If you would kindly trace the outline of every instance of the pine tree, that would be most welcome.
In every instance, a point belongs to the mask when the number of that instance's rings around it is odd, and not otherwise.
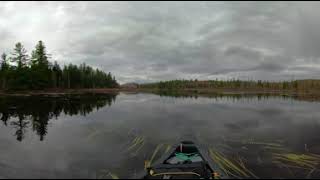
[[[15,45],[14,52],[12,53],[13,57],[11,58],[12,62],[13,62],[17,64],[18,69],[20,69],[24,67],[28,64],[28,59],[29,61],[28,57],[27,52],[23,45],[19,42]]]
[[[118,84],[112,74],[103,72],[98,69],[94,69],[86,64],[82,64],[79,66],[71,64],[64,66],[63,71],[57,62],[51,64],[49,60],[50,58],[46,51],[46,47],[42,41],[39,41],[35,47],[31,54],[31,60],[30,62],[25,49],[21,43],[15,44],[14,52],[10,58],[10,61],[16,64],[16,66],[11,66],[5,53],[0,58],[0,89],[17,90],[37,89],[56,88],[94,88],[117,87]]]
[[[5,54],[4,52],[1,56],[1,70],[4,70],[8,68],[8,60],[6,52]]]
[[[61,86],[60,84],[61,84],[62,75],[62,71],[58,63],[55,61],[53,66],[52,69],[52,78],[51,76],[54,89],[55,88],[57,88]]]
[[[50,81],[52,77],[52,73],[50,71],[49,67],[49,63],[48,59],[49,59],[48,55],[46,51],[46,48],[43,42],[41,41],[39,41],[35,47],[35,50],[32,51],[31,63],[32,75],[32,82],[33,88],[37,89],[41,89],[50,87],[52,84]]]
[[[8,69],[9,67],[7,55],[8,54],[4,53],[1,56],[1,64],[0,75],[1,87],[2,89],[6,89],[6,84],[8,77]]]
[[[40,40],[36,46],[34,51],[32,51],[32,65],[35,66],[39,66],[39,67],[44,69],[49,67],[49,63],[48,59],[49,59],[48,55],[46,51],[46,48],[43,42],[41,41]]]

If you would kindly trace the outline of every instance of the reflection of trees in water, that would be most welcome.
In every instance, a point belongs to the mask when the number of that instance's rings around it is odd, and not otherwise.
[[[18,141],[22,141],[27,128],[28,128],[28,124],[31,122],[27,121],[26,121],[25,117],[21,114],[18,115],[18,119],[17,121],[13,121],[9,124],[15,129],[16,129],[15,136],[16,136]]]
[[[198,97],[202,97],[214,99],[236,100],[244,99],[249,100],[263,100],[271,98],[291,99],[295,97],[293,97],[289,96],[284,94],[284,95],[279,94],[265,93],[259,93],[245,94],[247,93],[239,94],[230,94],[208,93],[202,93],[200,94],[196,92],[190,92],[172,91],[168,91],[162,90],[164,91],[159,91],[153,92],[156,94],[162,97],[166,97],[183,98],[193,98],[197,99]]]
[[[91,94],[84,95],[69,95],[58,97],[4,97],[0,98],[0,119],[4,125],[15,129],[15,135],[18,141],[22,141],[26,132],[28,128],[32,128],[32,130],[39,136],[41,141],[42,141],[47,133],[47,128],[49,120],[53,118],[58,118],[61,113],[72,116],[75,115],[80,115],[85,116],[95,110],[98,110],[106,105],[111,106],[114,101],[115,103],[116,94],[105,94],[101,95]]]

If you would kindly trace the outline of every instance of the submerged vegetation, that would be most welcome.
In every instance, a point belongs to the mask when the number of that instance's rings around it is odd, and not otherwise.
[[[51,57],[46,51],[46,47],[42,41],[39,41],[35,48],[32,52],[30,57],[27,53],[27,51],[21,43],[16,44],[12,54],[9,56],[5,53],[1,54],[0,66],[0,90],[38,90],[52,88],[70,89],[71,88],[112,88],[120,86],[110,72],[106,73],[98,69],[95,69],[85,64],[79,66],[71,64],[65,65],[62,69],[56,61],[53,63],[49,61]]]
[[[315,154],[303,154],[285,153],[281,153],[283,154],[278,153],[274,153],[273,155],[274,163],[276,163],[282,165],[289,166],[295,168],[303,168],[311,170],[316,170],[320,162],[320,156]]]
[[[237,163],[236,161],[233,162],[227,158],[222,154],[212,148],[210,148],[209,151],[210,156],[212,159],[219,167],[225,174],[231,177],[247,177],[245,178],[253,177],[257,178],[256,177],[249,169],[247,169],[241,157],[237,158],[239,159]]]
[[[214,143],[210,139],[202,138],[200,136],[194,139],[202,150],[207,153],[209,159],[216,167],[215,168],[220,176],[226,175],[231,178],[251,178],[253,179],[279,177],[278,178],[288,177],[293,178],[309,178],[318,177],[320,172],[320,156],[317,151],[309,151],[308,148],[300,151],[291,146],[290,143],[283,139],[271,140],[273,139],[255,138],[248,136],[232,137],[223,137],[216,139]],[[175,142],[163,140],[158,143],[154,143],[159,141],[146,134],[139,132],[131,133],[131,130],[126,139],[123,153],[127,160],[134,163],[139,162],[138,166],[134,168],[134,170],[130,169],[131,175],[137,178],[137,174],[134,174],[135,170],[142,171],[143,171],[143,163],[145,169],[154,165],[165,154],[171,150],[172,146]],[[101,177],[108,178],[115,178],[114,173],[121,175],[121,172],[117,166],[103,172]]]
[[[107,170],[102,170],[101,169],[100,174],[98,178],[99,179],[120,179],[116,174],[112,173]]]
[[[313,177],[313,173],[320,173],[320,155],[308,152],[300,152],[294,151],[285,145],[285,143],[280,141],[272,142],[266,142],[255,140],[233,140],[233,141],[224,142],[230,145],[233,149],[238,147],[240,149],[235,152],[229,149],[224,149],[219,152],[209,148],[210,155],[212,159],[216,162],[223,172],[234,177],[243,178],[241,177],[252,178],[259,178],[253,173],[257,165],[261,165],[262,167],[283,168],[282,173],[287,177],[295,178],[300,177],[309,178]],[[252,160],[257,159],[258,164],[253,164],[249,165],[252,170],[247,169],[248,165],[245,165],[243,159],[250,158],[252,159],[248,161],[254,161]],[[228,155],[221,154],[221,151],[225,151],[228,152]],[[272,175],[269,177],[273,177]]]
[[[285,167],[284,169],[292,178],[301,177],[313,177],[312,174],[319,171],[320,155],[309,153],[300,154],[291,152],[289,148],[278,142],[267,142],[240,140],[242,141],[233,141],[225,142],[233,149],[232,151],[224,149],[217,150],[215,145],[208,147],[207,151],[214,164],[219,168],[221,172],[229,177],[236,178],[250,178],[259,179],[260,177],[255,174],[256,166],[268,166],[274,168],[280,168]],[[152,166],[158,158],[159,159],[164,154],[168,152],[172,146],[169,144],[164,143],[158,144],[152,149],[147,150],[148,144],[142,143],[147,146],[139,145],[144,136],[137,136],[132,141],[127,149],[128,150],[136,153],[136,149],[143,149],[139,154],[141,155],[148,150],[148,154],[144,164],[145,168]],[[253,158],[260,159],[262,164],[252,164]],[[298,170],[303,170],[300,175],[293,174]],[[235,151],[234,150],[239,144],[241,148]],[[242,148],[246,146],[246,151]],[[273,175],[269,174],[270,178]],[[260,153],[256,153],[257,150]]]
[[[138,154],[139,150],[141,150],[141,149],[145,144],[145,137],[141,136],[143,137],[135,137],[131,145],[128,149],[129,151],[133,151],[132,155],[134,156]]]
[[[304,153],[293,152],[290,148],[279,142],[269,142],[246,140],[241,140],[237,141],[225,141],[225,145],[233,149],[218,148],[217,145],[206,142],[209,146],[204,150],[208,152],[209,157],[221,172],[231,178],[243,178],[258,179],[264,177],[275,177],[275,175],[267,171],[262,174],[255,174],[260,172],[256,172],[259,168],[268,167],[274,173],[278,173],[277,169],[281,168],[281,173],[278,177],[289,177],[293,178],[302,177],[310,178],[317,177],[313,175],[319,173],[320,155],[309,153],[308,152]],[[138,135],[133,138],[129,138],[129,142],[127,146],[125,154],[129,151],[135,154],[135,157],[131,156],[130,159],[135,160],[137,156],[142,156],[145,158],[144,167],[147,168],[155,164],[154,163],[171,149],[173,145],[166,143],[154,144],[150,142],[146,142],[143,135]],[[101,178],[109,177],[115,179],[119,178],[114,174],[110,173],[110,171],[104,170],[101,175]],[[139,148],[139,152],[135,151]],[[141,169],[142,163],[139,166]],[[262,161],[260,162],[254,162],[256,161]]]

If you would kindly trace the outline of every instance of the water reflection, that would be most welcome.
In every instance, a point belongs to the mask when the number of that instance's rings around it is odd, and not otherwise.
[[[39,137],[40,141],[43,141],[48,131],[48,124],[51,119],[58,119],[62,113],[69,116],[78,115],[85,116],[95,110],[98,110],[103,107],[110,106],[115,102],[117,94],[87,94],[85,95],[67,95],[56,97],[35,96],[27,97],[0,97],[0,119],[5,126],[15,130],[14,134],[17,141],[22,141],[28,130],[35,132]],[[218,102],[219,100],[226,101],[237,101],[244,98],[247,101],[265,100],[269,98],[275,98],[275,97],[286,100],[294,98],[286,95],[258,94],[229,94],[225,95],[221,94],[210,94],[204,96]],[[162,91],[154,93],[162,97],[166,97],[184,99],[198,99],[201,95],[171,91]],[[230,125],[225,125],[231,128],[237,128]]]
[[[237,93],[231,94],[233,93],[228,94],[216,93],[197,93],[197,91],[193,92],[194,91],[189,92],[171,91],[167,91],[163,90],[161,91],[156,91],[152,93],[159,95],[160,96],[174,97],[179,98],[193,98],[197,99],[197,98],[202,96],[212,98],[226,98],[233,99],[252,98],[260,100],[267,99],[271,97],[279,97],[284,99],[288,99],[293,97],[286,94],[282,94],[264,93]]]
[[[267,178],[291,178],[320,177],[320,138],[319,134],[320,124],[319,103],[312,103],[283,97],[244,95],[211,95],[211,97],[189,96],[183,97],[180,93],[176,99],[169,95],[157,95],[144,93],[128,94],[120,93],[115,100],[115,95],[72,96],[51,98],[47,97],[20,97],[0,98],[0,164],[0,177],[13,178],[97,178],[101,177],[110,178],[114,175],[123,178],[140,178],[139,173],[144,171],[144,161],[153,157],[156,161],[167,148],[182,140],[192,140],[205,151],[216,151],[238,166],[242,165],[252,173],[252,177]],[[305,158],[311,159],[310,163],[313,167],[305,167],[298,163]],[[158,154],[153,156],[158,148]]]
[[[15,130],[15,134],[17,141],[22,141],[27,131],[31,130],[36,133],[39,137],[42,142],[47,134],[48,125],[49,121],[54,118],[57,119],[62,113],[71,116],[76,115],[80,115],[85,116],[95,110],[99,110],[101,108],[105,106],[111,106],[115,102],[117,94],[106,94],[100,95],[94,94],[88,94],[84,95],[68,95],[56,97],[43,97],[38,96],[28,97],[0,97],[0,118],[4,125],[11,128]]]
[[[155,91],[151,93],[156,94],[161,97],[165,97],[184,98],[192,98],[197,99],[200,97],[212,98],[217,100],[220,99],[226,99],[235,101],[236,100],[243,99],[256,101],[265,100],[271,98],[276,98],[284,100],[290,100],[288,99],[303,101],[316,102],[320,102],[320,96],[309,94],[281,94],[274,92],[276,93],[224,93],[205,93],[207,92],[200,93],[195,90],[195,91],[182,92],[180,91],[173,91],[162,90],[160,91]]]

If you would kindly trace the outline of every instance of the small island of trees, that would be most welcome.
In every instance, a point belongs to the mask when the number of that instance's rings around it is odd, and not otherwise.
[[[10,55],[4,53],[1,55],[0,66],[0,90],[33,90],[56,89],[65,89],[88,88],[115,88],[119,86],[114,76],[110,72],[106,73],[98,69],[93,68],[84,64],[79,65],[79,66],[71,64],[62,66],[63,68],[56,62],[49,62],[50,56],[46,51],[46,47],[42,41],[39,41],[29,56],[26,49],[20,42],[16,43],[15,47]]]

